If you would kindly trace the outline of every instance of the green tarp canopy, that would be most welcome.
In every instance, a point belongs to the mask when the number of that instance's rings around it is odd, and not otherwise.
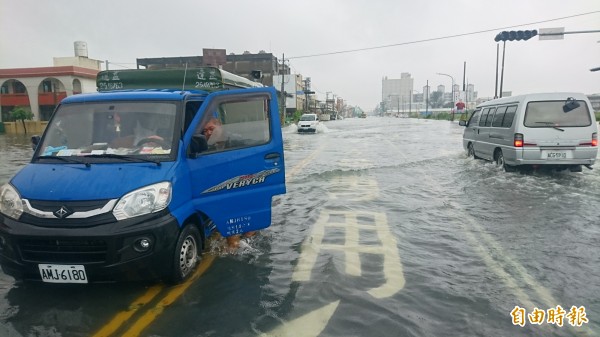
[[[142,69],[130,70],[108,70],[99,72],[97,76],[97,91],[105,91],[135,89],[160,89],[183,90],[198,90],[211,91],[235,88],[263,87],[263,85],[240,76],[227,72],[215,67],[201,67],[203,68],[180,69],[171,69],[149,70]]]

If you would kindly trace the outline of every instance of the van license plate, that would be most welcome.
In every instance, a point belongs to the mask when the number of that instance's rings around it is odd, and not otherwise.
[[[43,282],[58,283],[88,283],[87,277],[84,265],[62,265],[42,264],[38,264],[39,269],[41,278]]]
[[[568,159],[569,156],[567,151],[546,151],[545,154],[544,158],[549,159],[559,159],[557,160],[564,159]]]

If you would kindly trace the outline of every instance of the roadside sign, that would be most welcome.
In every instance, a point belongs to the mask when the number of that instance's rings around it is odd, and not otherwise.
[[[539,40],[559,40],[564,39],[564,27],[559,27],[557,28],[540,28],[538,31]]]

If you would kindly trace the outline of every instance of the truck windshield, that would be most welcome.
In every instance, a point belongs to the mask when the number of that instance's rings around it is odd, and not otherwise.
[[[82,103],[61,105],[57,110],[47,126],[44,136],[37,149],[36,158],[46,158],[50,156],[69,157],[86,162],[90,161],[97,162],[118,160],[119,156],[140,156],[170,157],[173,146],[177,144],[176,123],[177,104],[172,102],[103,102],[101,103]],[[106,154],[118,156],[101,156]]]
[[[579,107],[564,113],[563,106],[565,105],[565,101],[560,101],[549,101],[529,102],[526,109],[524,121],[525,126],[533,128],[545,128],[568,127],[582,127],[591,125],[592,122],[590,113],[587,104],[583,101],[578,101]]]

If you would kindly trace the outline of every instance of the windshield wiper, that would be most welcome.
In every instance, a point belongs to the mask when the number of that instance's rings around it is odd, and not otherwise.
[[[87,167],[90,167],[90,163],[88,162],[84,162],[77,160],[71,159],[70,157],[60,156],[55,156],[41,155],[33,158],[37,160],[42,159],[54,159],[66,162],[68,163],[83,164]]]
[[[559,128],[561,127],[556,126],[554,122],[547,122],[543,121],[539,121],[534,123],[549,125],[550,126],[551,124],[552,128],[553,128],[560,131],[564,132],[566,130]]]
[[[112,158],[125,160],[133,162],[137,162],[141,161],[144,162],[148,162],[156,164],[157,166],[161,166],[161,165],[160,161],[156,160],[148,159],[141,157],[136,157],[124,155],[112,154],[89,154],[91,155],[86,155],[82,157],[91,158]]]

